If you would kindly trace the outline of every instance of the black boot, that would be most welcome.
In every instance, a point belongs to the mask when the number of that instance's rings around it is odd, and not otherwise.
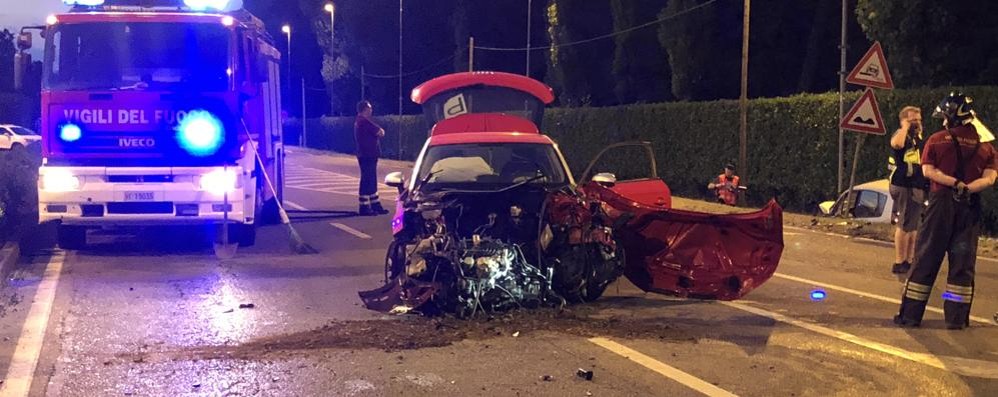
[[[892,268],[892,274],[907,274],[911,269],[912,265],[907,261],[902,262],[894,264]]]
[[[358,214],[361,216],[373,216],[377,215],[373,210],[371,205],[362,205],[359,207]]]
[[[380,215],[384,215],[389,214],[389,211],[382,207],[381,203],[379,201],[375,201],[371,206],[371,210],[374,216]]]

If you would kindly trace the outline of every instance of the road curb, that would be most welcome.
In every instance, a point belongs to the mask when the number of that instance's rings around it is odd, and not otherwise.
[[[14,268],[20,258],[20,245],[15,242],[7,242],[0,250],[0,277],[5,278]]]

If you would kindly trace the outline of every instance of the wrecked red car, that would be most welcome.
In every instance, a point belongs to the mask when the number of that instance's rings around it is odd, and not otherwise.
[[[658,175],[654,154],[649,143],[623,143],[606,148],[576,182],[555,142],[539,130],[545,106],[555,100],[550,87],[526,77],[492,71],[445,75],[417,87],[411,95],[435,124],[409,178],[399,173],[389,174],[385,183],[400,189],[393,226],[394,238],[387,251],[384,287],[359,293],[367,308],[385,312],[451,313],[463,317],[518,308],[592,301],[623,274],[644,291],[701,299],[736,300],[767,281],[775,272],[783,250],[782,209],[774,202],[755,214],[715,215],[672,210],[670,189]],[[628,158],[628,164],[642,164],[644,172],[624,180],[600,169],[601,159],[622,155],[618,151],[638,149],[645,159]]]

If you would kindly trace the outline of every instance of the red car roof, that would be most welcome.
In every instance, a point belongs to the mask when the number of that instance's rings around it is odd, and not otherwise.
[[[539,144],[553,145],[554,141],[550,138],[544,135],[531,133],[503,132],[473,132],[469,133],[455,133],[432,136],[429,140],[429,146],[436,146],[462,144],[485,143],[516,143]]]
[[[411,98],[413,102],[422,105],[431,98],[444,92],[469,86],[482,85],[510,88],[528,93],[536,97],[547,105],[555,100],[552,88],[538,81],[525,76],[501,72],[464,72],[442,76],[429,81],[415,88],[412,92]]]

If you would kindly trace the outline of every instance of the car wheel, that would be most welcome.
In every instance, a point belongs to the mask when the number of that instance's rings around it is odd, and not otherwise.
[[[57,242],[59,247],[64,250],[79,250],[86,247],[86,228],[78,226],[59,225],[57,228]]]

